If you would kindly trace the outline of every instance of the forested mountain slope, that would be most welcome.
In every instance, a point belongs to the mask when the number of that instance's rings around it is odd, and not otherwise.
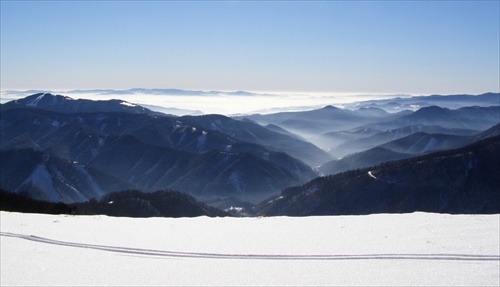
[[[368,168],[350,171],[316,179],[304,185],[286,189],[281,194],[262,203],[255,209],[258,213],[270,215],[288,215],[293,216],[386,213],[401,213],[419,211],[447,213],[500,213],[500,188],[498,181],[500,174],[500,136],[493,136],[459,149],[443,151],[399,161],[391,162]]]

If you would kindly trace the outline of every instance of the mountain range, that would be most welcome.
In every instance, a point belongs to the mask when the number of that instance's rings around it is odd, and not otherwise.
[[[156,112],[142,106],[122,100],[92,101],[45,93],[36,94],[0,105],[0,145],[1,167],[0,188],[37,200],[75,204],[107,198],[109,194],[125,190],[150,193],[167,189],[182,192],[236,215],[268,214],[274,215],[354,214],[381,212],[409,212],[413,210],[444,212],[489,212],[500,209],[496,202],[498,190],[491,182],[496,174],[485,154],[491,152],[490,161],[499,158],[488,145],[496,147],[492,140],[498,137],[500,126],[500,94],[433,96],[361,102],[349,109],[331,106],[305,111],[227,117],[222,115],[176,116]],[[459,159],[487,163],[477,166],[477,172],[483,176],[462,179],[469,171],[460,170],[454,178],[452,170],[466,163],[453,161]],[[482,207],[475,203],[468,206],[462,193],[460,200],[440,190],[447,184],[486,204]],[[458,203],[422,204],[421,197],[435,197],[423,188]],[[374,183],[368,180],[384,178],[381,167],[391,169],[390,179]],[[406,198],[398,203],[385,204],[397,194]],[[373,185],[378,196],[364,198]],[[459,153],[465,151],[474,154],[480,146],[477,158]],[[425,177],[430,187],[416,184]],[[412,103],[412,109],[390,109],[397,106],[404,107]],[[173,90],[169,93],[185,94],[183,90]],[[471,186],[482,187],[483,191],[471,190]],[[365,200],[375,202],[372,207],[366,206]],[[129,93],[145,93],[138,88]],[[418,171],[420,166],[433,173]],[[402,190],[409,190],[409,195],[401,195]],[[437,153],[441,161],[431,159]],[[413,109],[417,101],[422,108]],[[248,94],[240,91],[232,96]],[[129,193],[139,201],[136,193]],[[442,205],[454,207],[446,210]]]
[[[349,109],[366,108],[370,107],[383,109],[389,112],[397,112],[403,110],[410,110],[415,111],[424,107],[433,106],[437,106],[450,109],[457,109],[463,107],[479,106],[482,107],[495,106],[499,104],[499,93],[483,93],[485,94],[473,95],[462,94],[456,95],[441,95],[419,96],[395,97],[384,99],[370,100],[359,102],[348,103],[343,106]]]
[[[60,97],[48,94],[37,95],[2,105],[1,135],[0,146],[5,156],[22,148],[34,150],[43,154],[38,161],[30,165],[19,166],[27,176],[16,181],[2,181],[2,187],[17,191],[33,186],[52,194],[40,198],[45,200],[61,199],[68,204],[79,199],[91,199],[86,191],[68,179],[77,176],[66,176],[60,172],[52,171],[52,164],[46,165],[45,158],[53,158],[77,170],[98,170],[100,178],[116,178],[128,183],[127,188],[136,188],[146,191],[170,188],[204,198],[224,196],[236,196],[254,202],[278,192],[283,188],[313,179],[317,174],[306,164],[282,151],[279,147],[270,149],[274,142],[287,142],[282,145],[285,149],[292,149],[293,144],[299,145],[301,153],[325,153],[311,144],[266,129],[256,124],[248,122],[237,122],[245,127],[246,133],[233,134],[227,130],[236,121],[219,115],[216,119],[202,117],[202,123],[188,117],[176,117],[152,114],[146,109],[137,110],[136,106],[123,105],[126,110],[119,112],[113,111],[117,101],[104,101],[99,108],[112,107],[110,112],[62,112],[54,110],[68,106]],[[68,197],[57,186],[58,181],[65,182],[70,190],[78,190],[79,194]],[[119,191],[112,185],[103,185],[103,182],[115,182],[110,179],[95,183],[96,190]],[[248,141],[248,134],[256,135],[263,131],[265,137],[258,141],[261,145]],[[91,172],[83,173],[77,182],[95,182]],[[2,174],[19,173],[17,165],[2,167]],[[51,181],[45,180],[48,174],[55,179]],[[56,170],[68,170],[67,166]],[[87,105],[76,105],[83,108]]]
[[[266,93],[258,93],[243,91],[210,91],[192,90],[176,89],[174,88],[160,89],[133,88],[131,89],[120,90],[114,89],[99,89],[77,90],[70,90],[63,93],[71,95],[93,94],[91,95],[109,96],[109,95],[118,97],[122,96],[137,95],[158,95],[181,96],[218,96],[222,95],[233,96],[278,96],[278,95]],[[40,90],[29,90],[23,91],[9,90],[4,93],[8,95],[25,96],[29,96],[33,94],[43,94],[48,92]]]
[[[399,109],[393,113],[374,104],[379,101],[369,101],[370,105],[359,103],[349,109],[327,106],[321,109],[297,112],[285,112],[264,115],[260,114],[241,116],[237,119],[248,119],[263,125],[274,125],[296,134],[328,152],[334,157],[342,157],[351,153],[361,151],[398,138],[413,134],[417,128],[425,132],[438,132],[456,135],[471,135],[486,130],[499,122],[500,116],[500,93],[490,93],[476,96],[466,95],[450,96],[451,100],[447,100],[447,96],[433,96],[428,102],[433,103],[447,102],[449,106],[460,106],[455,109],[433,105],[425,105],[414,112],[410,109]],[[393,133],[393,138],[387,140],[383,138],[376,142],[370,137],[393,130],[399,130],[400,135]],[[403,103],[412,100],[418,101],[422,99],[418,98],[402,98],[392,99],[390,102],[401,107]],[[365,144],[358,147],[359,143],[353,142],[365,139]],[[480,104],[472,106],[462,106],[462,104],[472,104],[474,103]],[[383,103],[389,100],[379,100]]]

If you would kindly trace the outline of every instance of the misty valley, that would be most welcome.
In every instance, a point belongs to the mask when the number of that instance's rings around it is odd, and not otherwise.
[[[332,105],[300,111],[230,116],[215,114],[176,116],[122,100],[86,100],[48,93],[38,93],[0,105],[0,180],[1,210],[47,213],[96,214],[137,217],[250,216],[267,216],[354,215],[380,213],[407,213],[416,211],[459,214],[471,213],[490,214],[500,213],[500,94],[401,97],[357,102],[337,107]]]

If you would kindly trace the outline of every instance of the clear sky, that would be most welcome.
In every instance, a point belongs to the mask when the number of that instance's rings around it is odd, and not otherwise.
[[[1,89],[38,89],[55,90],[88,89],[169,88],[200,90],[271,92],[377,93],[439,94],[498,92],[500,88],[499,1],[357,1],[353,2],[335,1],[280,1],[272,2],[250,1],[233,2],[117,1],[5,1],[1,0]]]

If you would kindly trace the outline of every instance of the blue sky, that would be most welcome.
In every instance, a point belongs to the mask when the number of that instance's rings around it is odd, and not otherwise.
[[[1,89],[35,89],[58,90],[86,89],[171,88],[202,90],[273,92],[352,93],[379,93],[438,94],[498,92],[500,88],[499,1],[357,1],[353,2],[335,1],[281,1],[271,2],[249,1],[234,2],[116,1],[5,1],[1,0]]]

